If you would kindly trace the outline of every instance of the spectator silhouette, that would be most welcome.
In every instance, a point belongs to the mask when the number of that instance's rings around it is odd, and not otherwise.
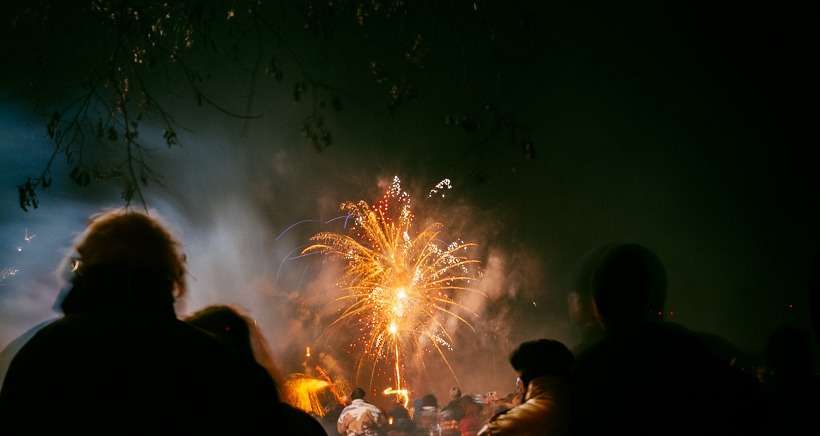
[[[719,359],[697,336],[680,326],[662,321],[663,307],[666,294],[666,276],[664,268],[657,256],[646,248],[635,244],[609,245],[590,267],[587,285],[593,298],[594,311],[603,329],[604,337],[578,356],[575,378],[576,384],[571,432],[578,435],[607,434],[751,434],[761,429],[753,420],[761,412],[756,382]]]
[[[281,402],[277,386],[281,384],[281,378],[268,350],[265,339],[254,320],[233,307],[221,305],[207,307],[191,315],[186,322],[213,335],[236,355],[244,375],[254,381],[248,398],[258,410],[259,416],[269,416],[266,427],[275,429],[277,433],[299,435],[327,435],[319,422],[306,412],[285,403]]]
[[[460,434],[459,423],[464,415],[463,401],[461,401],[462,393],[459,387],[455,386],[449,390],[449,403],[443,407],[440,414],[440,418],[443,436],[457,436]]]
[[[76,241],[74,253],[64,260],[71,287],[58,303],[64,315],[40,330],[22,347],[11,362],[0,396],[0,422],[6,434],[41,433],[56,431],[72,434],[135,432],[147,434],[157,434],[226,429],[252,425],[254,417],[249,406],[242,401],[248,384],[237,376],[236,362],[225,348],[213,337],[176,319],[173,303],[185,293],[185,259],[176,240],[157,220],[145,214],[118,210],[103,213],[92,218],[86,230]]]
[[[439,414],[437,398],[431,393],[421,397],[420,408],[413,418],[417,428],[427,433],[438,433],[440,429],[439,426]]]
[[[481,418],[482,410],[482,405],[473,397],[469,395],[463,395],[460,400],[461,406],[464,413],[459,422],[459,430],[461,436],[476,436],[482,427],[483,421]]]
[[[553,340],[541,339],[536,341],[524,342],[517,347],[510,356],[510,363],[518,374],[524,388],[525,395],[522,403],[505,412],[493,417],[487,425],[479,432],[479,436],[504,435],[564,435],[568,434],[570,392],[569,379],[574,363],[574,356],[562,343]]]
[[[771,335],[764,354],[767,373],[765,386],[768,395],[769,409],[769,417],[768,428],[769,434],[791,435],[808,434],[818,434],[817,413],[820,409],[819,393],[820,384],[815,373],[816,359],[813,352],[811,334],[807,331],[793,327],[783,327]]]
[[[408,420],[412,419],[409,412],[401,401],[396,401],[390,408],[387,412],[387,417],[394,422],[401,419]]]

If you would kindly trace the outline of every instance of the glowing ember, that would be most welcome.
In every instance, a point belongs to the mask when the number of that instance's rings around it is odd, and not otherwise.
[[[469,322],[455,311],[470,311],[456,301],[457,294],[467,292],[482,293],[469,285],[475,280],[478,261],[467,257],[467,250],[476,244],[457,241],[441,247],[442,224],[435,223],[415,233],[409,195],[401,189],[399,178],[394,178],[385,195],[372,206],[364,201],[342,203],[341,208],[352,221],[348,234],[326,232],[318,233],[311,238],[312,244],[302,251],[302,255],[321,253],[342,259],[346,269],[338,284],[347,293],[337,300],[348,303],[330,327],[345,321],[357,324],[362,333],[356,345],[361,349],[361,356],[356,366],[357,379],[363,360],[367,357],[373,361],[370,382],[371,389],[377,367],[390,368],[395,386],[384,390],[385,395],[396,395],[398,400],[409,403],[409,392],[402,384],[402,355],[413,349],[419,350],[432,345],[456,378],[441,348],[452,349],[453,339],[443,325],[443,318],[452,317],[472,328]]]

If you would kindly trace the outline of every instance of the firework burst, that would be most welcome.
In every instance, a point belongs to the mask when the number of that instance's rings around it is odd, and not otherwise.
[[[434,349],[441,357],[453,376],[457,380],[443,349],[453,350],[453,338],[444,325],[448,318],[455,319],[473,329],[465,314],[477,315],[458,302],[462,293],[482,293],[471,285],[477,278],[478,261],[468,256],[470,248],[477,244],[457,241],[446,244],[440,240],[444,227],[439,223],[432,224],[416,232],[410,196],[402,190],[399,179],[395,177],[385,195],[372,206],[364,201],[342,203],[341,208],[353,222],[347,233],[320,232],[311,238],[311,243],[301,254],[321,253],[341,259],[346,267],[338,285],[345,293],[337,300],[346,304],[339,315],[328,328],[344,323],[353,323],[362,333],[355,344],[361,353],[356,368],[356,379],[366,358],[372,361],[370,384],[372,390],[374,375],[378,368],[386,369],[394,384],[383,392],[394,395],[405,404],[410,396],[402,379],[404,364],[402,357],[415,350]]]

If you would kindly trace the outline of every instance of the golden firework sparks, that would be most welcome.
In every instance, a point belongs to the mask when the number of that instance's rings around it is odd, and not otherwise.
[[[342,259],[346,268],[338,284],[345,294],[337,299],[347,304],[329,327],[345,322],[357,323],[362,334],[357,341],[362,353],[356,367],[357,380],[363,360],[367,357],[373,361],[370,382],[371,389],[377,367],[389,368],[395,385],[384,390],[385,395],[394,395],[406,404],[409,400],[409,393],[402,382],[402,355],[413,349],[433,348],[441,357],[453,376],[457,379],[442,349],[452,349],[454,339],[444,326],[445,318],[453,318],[473,329],[472,324],[461,314],[473,312],[458,302],[461,293],[482,293],[470,285],[477,279],[476,271],[479,261],[468,257],[469,249],[477,244],[457,241],[445,245],[440,241],[443,225],[435,223],[415,232],[410,196],[401,189],[400,180],[396,177],[383,197],[372,206],[364,201],[342,203],[341,209],[353,223],[347,233],[320,232],[311,238],[312,243],[301,254],[321,253]]]
[[[302,374],[292,374],[285,382],[285,401],[290,404],[303,410],[324,417],[325,411],[320,398],[320,393],[332,386],[330,381],[313,377]]]

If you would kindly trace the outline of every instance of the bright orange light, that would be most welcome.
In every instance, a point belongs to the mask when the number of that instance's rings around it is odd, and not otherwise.
[[[339,258],[344,262],[344,271],[337,284],[346,294],[336,299],[347,304],[328,329],[344,321],[354,321],[362,333],[357,342],[360,357],[356,365],[356,381],[365,358],[372,359],[371,388],[377,367],[392,368],[395,392],[405,392],[403,399],[408,400],[402,381],[401,356],[413,355],[412,351],[430,347],[437,351],[453,376],[458,381],[442,349],[453,349],[453,338],[444,326],[446,317],[454,318],[473,329],[463,315],[463,311],[478,316],[458,301],[462,293],[484,293],[471,286],[477,279],[478,260],[468,257],[468,250],[477,244],[458,241],[442,243],[443,226],[437,222],[420,229],[414,228],[414,215],[411,209],[409,195],[402,190],[399,179],[395,178],[381,200],[372,205],[363,201],[342,203],[341,208],[350,224],[345,233],[321,232],[311,238],[312,244],[302,251],[303,255],[319,253]]]
[[[303,410],[320,416],[324,416],[325,412],[318,395],[330,386],[329,381],[306,376],[299,374],[295,374],[285,381],[285,401],[293,406]]]

